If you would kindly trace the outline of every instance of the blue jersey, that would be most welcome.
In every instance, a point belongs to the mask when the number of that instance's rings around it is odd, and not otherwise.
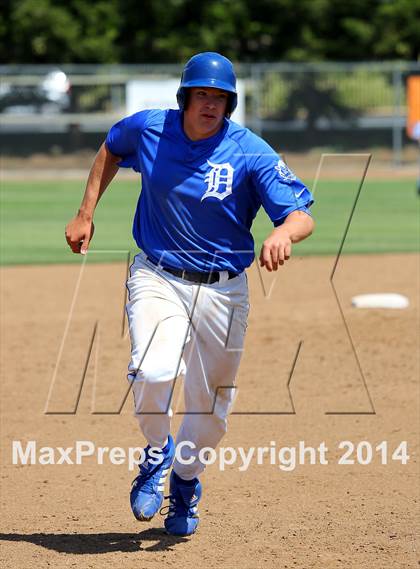
[[[312,195],[302,182],[292,173],[274,150],[260,138],[248,130],[227,119],[216,134],[203,140],[191,141],[183,131],[183,112],[175,110],[144,110],[124,119],[114,125],[107,135],[106,144],[111,153],[122,158],[118,166],[131,168],[141,173],[142,187],[133,224],[133,236],[138,246],[155,261],[172,268],[207,272],[211,270],[241,272],[252,263],[254,256],[254,243],[250,228],[261,204],[275,225],[280,225],[291,212],[298,210],[307,211],[313,200]]]

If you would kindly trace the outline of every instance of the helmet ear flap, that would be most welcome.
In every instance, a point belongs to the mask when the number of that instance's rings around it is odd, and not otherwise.
[[[230,93],[229,96],[228,104],[228,108],[229,116],[233,113],[237,106],[237,94],[235,93]]]
[[[233,111],[233,108],[234,96],[232,93],[228,93],[228,97],[227,102],[225,116],[229,119]]]
[[[178,105],[180,110],[187,110],[189,98],[189,89],[182,87],[180,87],[177,92],[176,98],[177,98]]]
[[[185,90],[183,87],[179,87],[179,88],[176,95],[178,105],[180,110],[184,110],[185,108],[185,98],[186,100],[185,94]]]

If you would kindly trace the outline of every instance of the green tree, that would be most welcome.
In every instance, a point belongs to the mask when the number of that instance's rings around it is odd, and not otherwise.
[[[105,0],[88,3],[83,0],[73,0],[69,2],[61,2],[50,0],[22,0],[14,2],[7,2],[0,25],[0,56],[2,62],[19,63],[118,62],[119,55],[113,44],[121,23],[116,0]]]
[[[220,51],[236,61],[287,61],[405,59],[419,59],[419,42],[420,0],[209,0],[201,2],[193,0],[82,0],[3,0],[0,21],[0,61],[4,63],[108,63],[182,62],[195,53],[206,50]]]

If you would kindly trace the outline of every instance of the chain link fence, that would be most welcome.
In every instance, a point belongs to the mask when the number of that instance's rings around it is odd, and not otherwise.
[[[242,79],[245,92],[245,124],[281,151],[307,151],[313,148],[319,148],[340,151],[377,147],[392,148],[395,163],[400,164],[404,146],[415,143],[407,138],[405,132],[406,110],[406,78],[411,74],[420,74],[420,62],[390,62],[389,63],[249,64],[236,64],[238,77]],[[2,155],[28,155],[35,152],[68,152],[87,148],[96,149],[113,123],[126,114],[127,84],[136,79],[179,79],[182,67],[177,65],[68,65],[52,66],[10,65],[0,67],[0,130]]]

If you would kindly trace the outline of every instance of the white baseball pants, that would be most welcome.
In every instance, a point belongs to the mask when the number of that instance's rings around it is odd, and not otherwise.
[[[132,383],[136,415],[145,438],[151,446],[162,447],[169,433],[172,414],[171,401],[176,378],[180,375],[184,376],[185,415],[176,438],[176,445],[186,441],[181,450],[182,462],[175,460],[174,469],[181,478],[189,480],[197,476],[204,470],[204,466],[198,459],[199,450],[205,447],[215,448],[225,433],[227,426],[227,418],[235,393],[234,384],[242,353],[249,307],[247,280],[245,272],[229,280],[226,272],[221,273],[220,282],[209,285],[191,283],[174,276],[151,263],[143,253],[138,253],[130,270],[130,276],[127,282],[128,294],[127,312],[132,348],[128,378]],[[192,464],[182,464],[186,460]]]

